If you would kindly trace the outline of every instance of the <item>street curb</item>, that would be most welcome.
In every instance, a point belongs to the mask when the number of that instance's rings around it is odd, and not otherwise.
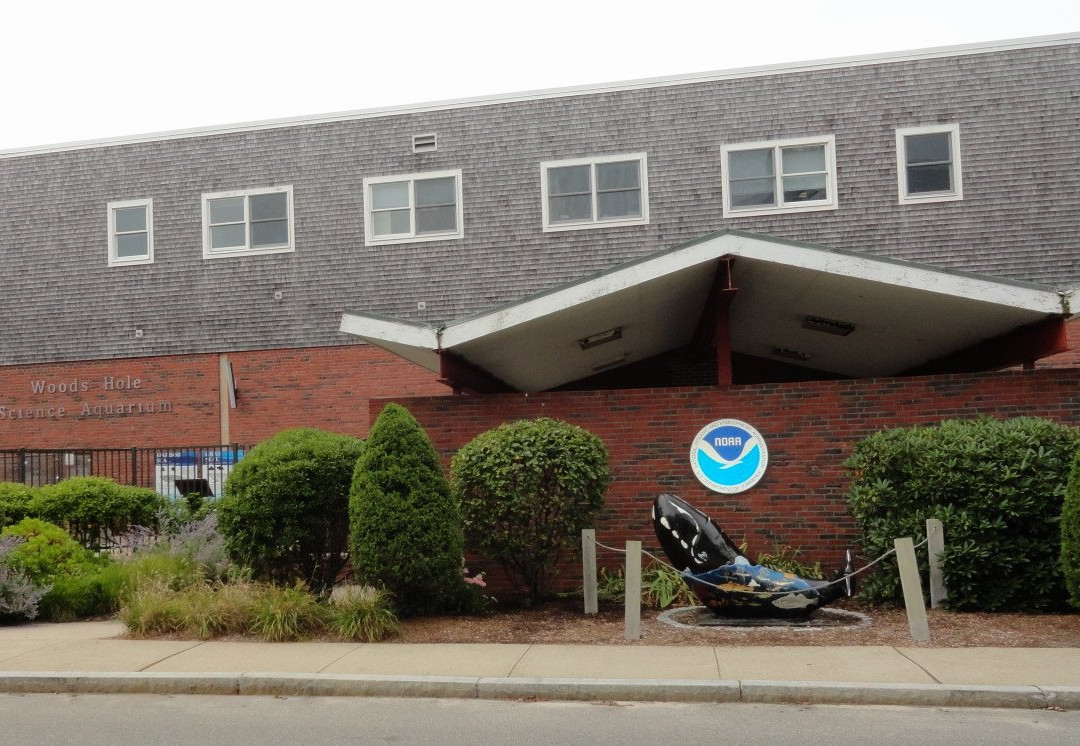
[[[1048,708],[1080,709],[1080,687],[1054,686],[1011,686],[800,681],[455,677],[280,673],[48,672],[0,672],[0,694],[51,693],[82,694],[210,694],[295,696],[354,696],[488,699],[529,699],[579,701],[701,702],[722,703],[889,705],[928,707]]]

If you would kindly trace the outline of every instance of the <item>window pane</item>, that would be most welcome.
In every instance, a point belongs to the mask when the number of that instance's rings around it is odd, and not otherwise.
[[[590,165],[583,165],[548,169],[549,196],[587,193],[591,191]]]
[[[146,230],[146,207],[141,207],[124,208],[115,210],[114,214],[115,230],[118,232],[137,231],[142,231]]]
[[[585,220],[591,220],[591,195],[580,195],[568,197],[550,197],[549,202],[549,222]]]
[[[749,179],[731,182],[729,186],[731,192],[730,203],[732,207],[775,205],[774,192],[774,181],[771,177],[766,179]]]
[[[906,155],[908,164],[950,161],[950,132],[919,135],[912,135],[906,136]]]
[[[782,149],[783,174],[789,174],[815,172],[825,172],[825,148],[821,145],[816,146],[803,146],[786,148]]]
[[[262,220],[287,219],[287,193],[273,193],[272,194],[252,195],[250,201],[251,220],[255,221]]]
[[[245,218],[244,197],[232,197],[228,198],[216,199],[209,200],[210,212],[210,223],[213,225],[225,223],[243,222]]]
[[[951,164],[943,164],[920,166],[909,166],[907,170],[907,189],[909,194],[931,192],[947,192],[952,191],[951,176]]]
[[[118,258],[148,257],[148,233],[133,233],[116,236],[116,253]]]
[[[242,247],[246,246],[246,230],[244,224],[232,224],[234,225],[214,226],[210,228],[211,234],[211,249]]]
[[[597,164],[597,180],[598,190],[625,189],[632,189],[640,186],[639,171],[639,161],[634,161],[602,164]]]
[[[635,190],[631,191],[609,192],[598,194],[598,219],[632,216],[636,217],[641,215],[641,208],[640,191]]]
[[[456,231],[456,205],[445,206],[416,208],[417,234],[436,232]]]
[[[393,182],[395,183],[375,184],[371,186],[372,204],[371,209],[376,210],[380,209],[405,208],[409,206],[408,182]]]
[[[415,193],[417,207],[440,205],[456,205],[456,189],[454,177],[419,180],[415,181]]]
[[[754,178],[772,176],[774,172],[773,167],[773,149],[767,149],[731,152],[728,159],[729,165],[729,179]]]
[[[825,174],[810,174],[806,175],[783,177],[784,202],[796,202],[827,199],[826,180]]]
[[[253,247],[288,244],[288,220],[253,222],[251,227],[252,243]]]
[[[377,212],[373,214],[373,235],[382,236],[396,234],[406,234],[411,231],[410,220],[410,211],[407,209]]]

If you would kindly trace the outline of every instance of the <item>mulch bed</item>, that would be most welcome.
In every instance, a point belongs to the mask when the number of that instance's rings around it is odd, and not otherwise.
[[[785,629],[717,627],[682,629],[658,621],[656,610],[642,609],[642,639],[628,642],[624,636],[624,610],[620,604],[601,604],[598,616],[585,616],[580,600],[556,599],[535,608],[499,608],[481,616],[417,618],[403,621],[403,634],[391,642],[412,643],[474,643],[743,646],[869,646],[972,647],[1080,647],[1080,614],[1013,614],[965,613],[928,609],[931,642],[918,644],[911,639],[904,610],[867,607],[845,599],[834,606],[868,615],[872,623],[862,628]]]

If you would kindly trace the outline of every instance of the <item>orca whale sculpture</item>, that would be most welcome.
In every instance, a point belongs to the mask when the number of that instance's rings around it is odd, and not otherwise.
[[[844,585],[827,581],[807,579],[760,565],[753,565],[739,553],[734,544],[710,517],[675,495],[664,493],[655,499],[652,509],[653,527],[662,548],[699,600],[717,616],[756,617],[795,617],[806,616],[816,609],[844,595]]]

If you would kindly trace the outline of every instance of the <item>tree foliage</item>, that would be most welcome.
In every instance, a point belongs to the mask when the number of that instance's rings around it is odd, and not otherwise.
[[[320,593],[331,586],[347,559],[349,486],[356,461],[363,449],[362,440],[309,428],[285,430],[250,450],[229,474],[219,506],[219,528],[225,539],[226,550],[234,561],[251,568],[257,577],[290,586],[298,579]]]
[[[355,570],[363,582],[389,590],[400,613],[405,615],[435,613],[451,610],[467,610],[471,594],[462,577],[463,539],[460,515],[440,466],[437,451],[422,427],[405,407],[388,403],[372,425],[364,453],[356,464],[350,499],[352,559]]]
[[[1069,467],[1080,438],[1078,430],[1031,417],[1008,420],[982,419],[944,422],[940,426],[886,429],[858,442],[846,465],[853,476],[848,497],[853,514],[862,529],[864,550],[873,558],[892,548],[895,537],[912,536],[917,544],[925,535],[925,519],[938,518],[944,525],[946,549],[941,558],[951,608],[990,611],[1035,611],[1060,607],[1064,598],[1064,583],[1058,559],[1061,546],[1059,524]],[[882,569],[863,583],[863,595],[873,601],[895,601],[901,598],[900,580],[893,557],[882,563]],[[927,563],[924,552],[918,553],[925,577]]]
[[[528,592],[533,603],[540,600],[562,555],[579,541],[581,529],[588,527],[603,505],[605,490],[610,481],[607,452],[600,438],[579,427],[558,420],[541,418],[508,423],[481,434],[461,449],[453,458],[451,477],[454,493],[461,505],[469,548],[501,564]]]
[[[1078,449],[1074,457],[1063,505],[1060,524],[1061,538],[1061,566],[1068,592],[1070,604],[1080,609],[1080,449]]]

